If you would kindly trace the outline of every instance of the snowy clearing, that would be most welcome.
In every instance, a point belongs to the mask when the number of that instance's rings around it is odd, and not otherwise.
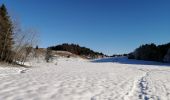
[[[65,58],[61,58],[56,61],[59,63],[49,63],[49,64],[41,62],[36,63],[32,68],[0,67],[0,100],[170,100],[170,67],[163,65],[160,66],[159,64],[152,65],[152,64],[148,65],[139,63],[139,62],[133,64],[131,60],[129,65],[128,61],[124,59],[123,61],[127,63],[122,63],[122,58],[114,60],[110,59],[106,62],[93,61],[93,62],[88,61],[80,59]],[[114,61],[115,63],[111,62]]]

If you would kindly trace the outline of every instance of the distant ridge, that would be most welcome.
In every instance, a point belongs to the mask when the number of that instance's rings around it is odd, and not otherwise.
[[[104,54],[102,53],[97,52],[92,50],[89,48],[84,47],[80,46],[77,44],[71,44],[65,43],[64,44],[48,47],[52,50],[59,51],[67,51],[77,55],[82,56],[86,58],[92,59],[96,58],[100,58],[104,57]]]

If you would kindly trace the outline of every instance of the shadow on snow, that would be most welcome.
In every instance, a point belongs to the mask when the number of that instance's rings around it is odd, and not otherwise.
[[[142,65],[153,65],[166,66],[170,66],[170,63],[165,63],[150,61],[145,61],[141,60],[129,59],[126,57],[111,57],[113,58],[109,58],[97,59],[90,62],[99,63],[105,63],[110,62],[114,63],[127,64]]]

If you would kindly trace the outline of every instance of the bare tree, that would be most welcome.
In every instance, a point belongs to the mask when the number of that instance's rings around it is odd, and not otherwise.
[[[25,62],[27,58],[32,51],[32,50],[38,42],[38,33],[35,29],[31,28],[27,29],[28,30],[23,30],[20,25],[18,19],[15,19],[15,17],[12,21],[10,16],[9,16],[6,8],[5,5],[1,5],[0,8],[0,61],[10,62],[16,62],[21,61],[22,63]]]
[[[14,27],[15,25],[14,30],[14,41],[15,43],[13,47],[14,55],[14,62],[18,62],[18,60],[21,64],[25,64],[24,63],[28,57],[31,52],[32,52],[34,47],[38,44],[38,32],[33,29],[21,30],[23,29],[21,29],[19,24],[15,22]]]

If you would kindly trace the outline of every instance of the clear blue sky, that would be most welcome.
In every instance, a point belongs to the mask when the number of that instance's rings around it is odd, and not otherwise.
[[[76,43],[93,49],[94,50],[108,54],[123,53],[127,53],[132,51],[141,44],[150,43],[152,42],[157,44],[161,44],[170,42],[170,0],[1,0],[0,3],[5,3],[10,13],[15,16],[19,17],[21,24],[25,27],[33,27],[37,29],[40,33],[40,37],[41,41],[40,46],[45,47],[57,44],[66,43]]]

